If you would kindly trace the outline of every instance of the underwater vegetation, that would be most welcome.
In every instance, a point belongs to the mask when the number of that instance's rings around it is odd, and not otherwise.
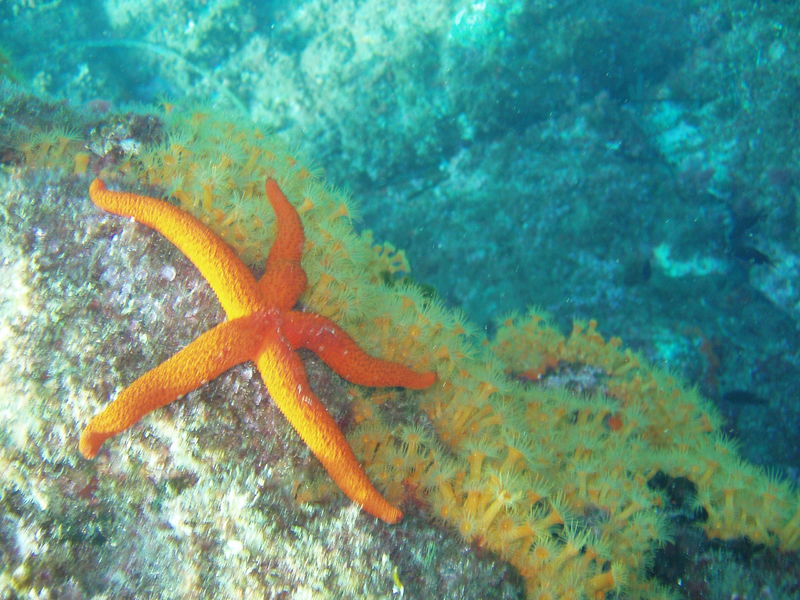
[[[26,547],[3,545],[9,566],[0,576],[19,593],[52,586],[45,564],[66,572],[66,555],[80,555],[87,573],[98,572],[85,548],[144,573],[155,562],[165,565],[186,561],[174,594],[196,592],[266,594],[301,589],[353,592],[358,584],[386,590],[402,557],[381,558],[375,549],[432,529],[458,536],[477,550],[488,550],[513,567],[530,598],[668,598],[676,595],[652,575],[653,560],[676,530],[670,488],[683,481],[693,525],[715,540],[744,539],[788,553],[800,549],[800,497],[790,483],[742,460],[711,403],[672,374],[651,365],[616,337],[606,338],[595,321],[577,322],[565,336],[537,309],[503,319],[491,340],[474,329],[464,316],[415,283],[403,254],[352,228],[353,202],[321,181],[306,159],[280,141],[215,110],[167,105],[160,111],[105,116],[75,128],[45,128],[17,143],[22,166],[10,188],[17,198],[41,176],[52,182],[36,212],[62,210],[71,229],[37,225],[45,241],[31,275],[12,273],[25,307],[52,306],[50,321],[26,328],[40,311],[16,312],[9,358],[23,363],[30,381],[7,387],[20,399],[1,440],[5,506],[29,537]],[[310,380],[337,420],[345,421],[348,439],[378,490],[408,513],[402,525],[361,528],[340,519],[341,496],[309,465],[298,464],[302,450],[264,401],[241,402],[243,397],[261,397],[252,368],[240,384],[227,377],[194,400],[151,415],[140,424],[147,434],[123,436],[125,447],[90,464],[77,457],[77,435],[92,413],[146,364],[153,365],[181,344],[173,338],[207,328],[212,298],[207,290],[167,291],[163,283],[192,271],[140,229],[94,214],[84,196],[93,175],[114,185],[172,199],[226,240],[248,266],[263,265],[276,232],[262,182],[274,176],[299,214],[307,237],[301,263],[309,278],[299,306],[337,321],[369,353],[437,374],[437,383],[425,390],[346,388],[321,367],[310,366]],[[315,547],[314,556],[331,551],[322,540],[336,540],[349,581],[308,573],[295,549]],[[19,226],[32,208],[8,200],[4,222]],[[68,579],[75,590],[102,589],[103,583],[80,571]],[[119,340],[114,328],[129,332],[139,349],[120,353]],[[260,561],[274,537],[281,540],[284,557]],[[145,578],[138,592],[161,593],[157,579]],[[59,347],[57,364],[41,364],[49,347]],[[23,509],[31,496],[39,507],[32,516]],[[66,255],[56,268],[46,253]],[[370,572],[359,579],[352,565]]]

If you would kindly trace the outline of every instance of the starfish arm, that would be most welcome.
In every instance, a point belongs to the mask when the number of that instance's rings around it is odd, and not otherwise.
[[[265,313],[255,313],[232,321],[226,321],[206,332],[176,354],[137,379],[120,393],[117,398],[91,419],[81,435],[79,446],[80,452],[87,458],[94,458],[106,439],[132,426],[148,413],[169,403],[216,377],[233,366],[252,359],[256,355],[267,326],[275,324],[265,318]]]
[[[98,207],[118,215],[133,217],[136,221],[156,230],[169,240],[192,261],[215,292],[228,318],[233,319],[257,310],[261,306],[258,285],[252,274],[229,246],[210,229],[193,216],[173,205],[155,198],[129,193],[108,190],[104,181],[98,178],[91,183],[89,190],[91,199]]]
[[[338,487],[351,499],[372,515],[389,523],[397,523],[402,517],[402,512],[390,503],[375,489],[354,454],[347,440],[329,413],[310,388],[301,358],[276,334],[268,337],[260,350],[255,362],[271,396],[285,416],[322,464]]]
[[[399,363],[376,358],[368,354],[341,328],[331,320],[321,315],[297,311],[288,311],[285,315],[283,331],[293,348],[305,348],[314,352],[339,375],[352,383],[365,386],[383,387],[400,386],[415,389],[423,389],[432,385],[436,380],[436,374],[432,372],[417,372]]]
[[[305,240],[303,227],[299,215],[273,178],[266,181],[266,194],[276,215],[277,234],[267,258],[265,272],[259,282],[264,301],[267,305],[289,310],[294,306],[307,285],[307,277],[301,265],[301,258]]]

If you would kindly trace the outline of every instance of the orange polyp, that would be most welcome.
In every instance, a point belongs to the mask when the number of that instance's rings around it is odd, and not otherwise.
[[[401,302],[402,306],[404,309],[408,309],[414,307],[416,305],[413,299],[410,297],[406,295],[402,295],[401,298]]]
[[[470,468],[469,483],[477,483],[480,478],[480,475],[483,462],[486,457],[486,453],[477,450],[470,453],[467,458]]]
[[[528,489],[526,493],[526,498],[529,504],[534,505],[545,497],[541,495],[532,489]]]
[[[309,197],[304,197],[303,202],[299,208],[298,206],[298,211],[300,214],[304,214],[313,209],[315,205]]]
[[[514,527],[509,527],[506,531],[504,537],[507,543],[510,543],[525,538],[532,538],[535,533],[529,522],[523,522],[523,523]]]
[[[631,502],[624,510],[614,517],[615,520],[622,522],[626,521],[635,513],[644,508],[639,503],[635,502]]]
[[[261,187],[259,183],[255,181],[248,181],[243,185],[242,190],[242,194],[244,198],[252,198],[259,194]]]
[[[478,386],[479,397],[481,401],[483,401],[493,394],[497,392],[498,388],[490,382],[486,381],[481,381]]]
[[[543,531],[548,529],[553,526],[563,524],[563,519],[556,509],[551,507],[551,509],[547,516],[544,517],[535,523],[534,525],[534,529]]]
[[[799,505],[793,516],[781,529],[779,533],[781,538],[780,548],[785,549],[793,548],[800,537],[800,507]]]
[[[202,184],[203,192],[203,202],[202,206],[205,211],[210,213],[213,209],[213,194],[214,186],[212,182]]]
[[[442,479],[438,480],[437,485],[440,495],[445,499],[445,504],[454,507],[459,504],[456,499],[455,494],[452,488],[448,482]]]
[[[227,215],[221,223],[221,226],[226,227],[227,227],[232,224],[232,223],[238,219],[238,214],[237,216],[236,211],[233,211],[227,214]]]
[[[701,430],[706,433],[711,433],[714,429],[709,418],[707,414],[703,414],[700,419],[701,425]]]
[[[414,432],[412,432],[406,436],[404,440],[404,446],[403,448],[406,455],[408,456],[416,454],[421,439],[420,435]]]
[[[478,410],[472,413],[469,420],[465,422],[465,426],[469,423],[469,429],[472,433],[476,433],[486,425],[495,422],[498,416],[495,413],[491,405],[487,404]]]
[[[77,153],[74,158],[74,169],[73,171],[75,175],[85,175],[91,158],[88,153]]]
[[[508,490],[503,489],[499,491],[497,497],[492,501],[479,520],[476,529],[481,532],[487,531],[499,512],[507,504],[513,500],[513,497]]]
[[[504,472],[510,472],[515,466],[519,460],[523,458],[523,453],[513,446],[509,445],[507,448],[507,456],[500,470]]]
[[[724,488],[723,491],[724,498],[723,515],[723,523],[726,528],[731,527],[734,523],[735,514],[734,503],[734,498],[735,490],[731,488]]]
[[[211,211],[211,215],[217,224],[222,224],[226,217],[226,213],[219,209],[214,209]]]
[[[696,483],[699,486],[703,486],[707,485],[720,465],[718,462],[706,458],[706,468],[703,473],[699,478]]]
[[[340,255],[344,254],[346,257],[346,252],[345,247],[341,240],[336,240],[330,245],[329,251],[331,255]]]
[[[261,155],[262,151],[258,146],[252,146],[250,150],[248,159],[242,169],[242,173],[249,173],[253,168]]]
[[[172,168],[177,166],[178,160],[176,156],[168,153],[163,156],[163,162],[165,167]]]
[[[217,168],[224,170],[226,170],[231,167],[234,163],[233,158],[229,155],[223,154],[220,158],[217,164]]]
[[[328,218],[331,220],[334,220],[340,217],[345,217],[349,216],[349,209],[344,203],[340,203],[337,207],[335,211],[330,214]]]
[[[623,421],[618,412],[613,415],[609,415],[606,421],[607,427],[612,431],[619,431],[623,426]]]
[[[532,553],[534,561],[537,565],[541,566],[545,563],[550,560],[552,555],[547,547],[543,544],[538,544],[534,549]]]
[[[613,588],[615,584],[614,578],[611,570],[601,573],[591,578],[588,583],[589,590],[596,595],[593,597],[598,598],[597,594],[599,593],[603,594]],[[599,598],[603,598],[602,594]]]
[[[59,136],[58,139],[57,153],[59,155],[63,154],[64,151],[71,141],[69,137]]]
[[[451,353],[446,345],[441,345],[433,354],[434,357],[440,360],[446,361],[451,358]]]
[[[366,456],[370,457],[374,456],[376,450],[379,444],[379,440],[375,436],[371,434],[364,434],[361,439],[363,454]]]
[[[188,194],[182,189],[178,189],[173,192],[172,195],[179,200],[182,208],[186,210],[192,205],[191,200]]]

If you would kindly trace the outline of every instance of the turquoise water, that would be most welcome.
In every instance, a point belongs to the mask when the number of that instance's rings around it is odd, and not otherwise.
[[[350,191],[360,205],[360,226],[406,250],[415,280],[432,287],[491,336],[502,317],[535,304],[544,308],[565,328],[572,318],[596,318],[604,335],[616,335],[655,363],[679,373],[717,403],[726,421],[725,432],[741,441],[741,454],[796,481],[800,472],[800,226],[800,111],[800,21],[793,3],[672,1],[538,2],[487,1],[349,2],[173,2],[8,0],[0,4],[1,42],[19,85],[38,98],[58,98],[87,113],[111,114],[166,101],[210,105],[254,126],[279,133],[310,156],[330,183]],[[702,580],[697,551],[689,562],[657,573],[686,597],[723,597],[680,589],[675,580]],[[104,593],[102,583],[75,587],[75,598]],[[773,586],[774,597],[798,592],[798,588]],[[16,107],[4,102],[3,119],[17,118]]]

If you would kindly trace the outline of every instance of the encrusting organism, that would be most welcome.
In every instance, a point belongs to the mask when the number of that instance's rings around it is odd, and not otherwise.
[[[710,403],[670,375],[652,367],[630,350],[622,350],[619,338],[603,339],[595,321],[576,323],[568,337],[548,325],[546,318],[532,310],[528,316],[506,319],[494,340],[466,357],[463,344],[450,338],[446,355],[462,357],[436,366],[442,382],[420,403],[430,426],[393,428],[366,401],[355,402],[357,427],[349,436],[371,475],[386,491],[387,499],[412,499],[477,546],[489,549],[515,566],[526,582],[529,599],[582,598],[601,600],[617,590],[632,598],[664,599],[671,596],[647,575],[656,548],[670,539],[669,523],[663,510],[668,500],[653,482],[658,474],[688,479],[696,488],[695,505],[708,515],[702,526],[709,537],[728,539],[742,536],[789,551],[800,547],[800,502],[791,486],[745,463],[737,456],[732,442],[719,433],[720,418]],[[530,377],[558,367],[590,370],[598,383],[592,394],[580,395]]]

